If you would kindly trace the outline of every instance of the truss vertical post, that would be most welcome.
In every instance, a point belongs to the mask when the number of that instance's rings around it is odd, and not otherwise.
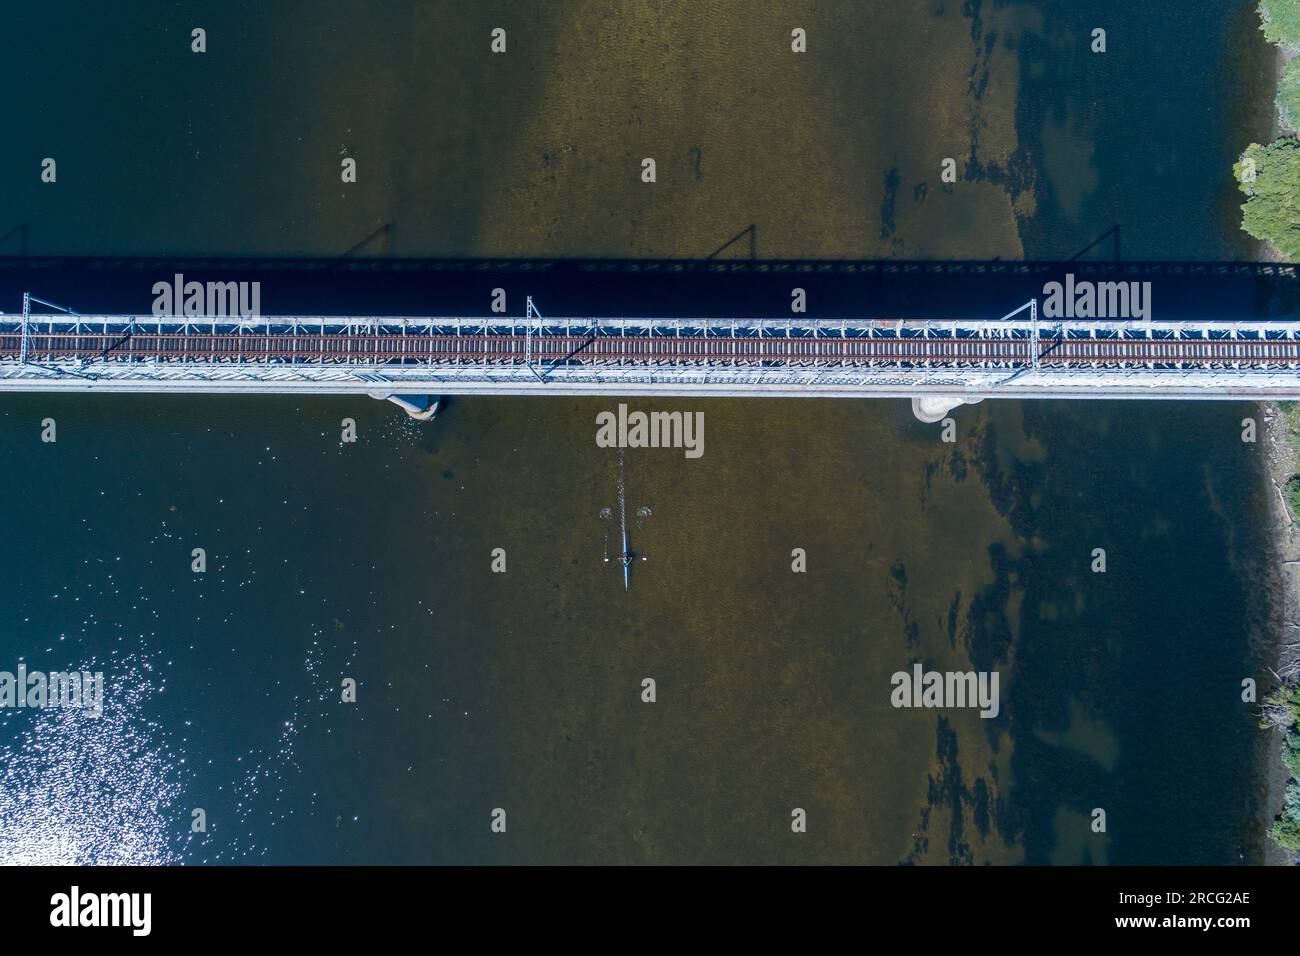
[[[1030,299],[1031,321],[1031,337],[1032,359],[1033,367],[1036,371],[1040,366],[1040,339],[1039,320],[1037,306],[1037,297]]]
[[[22,332],[20,352],[20,365],[26,365],[27,361],[29,334],[30,306],[30,294],[24,291],[23,298],[23,315]]]
[[[533,335],[533,320],[536,319],[537,325],[537,334],[539,341],[538,348],[540,352],[543,329],[542,323],[543,319],[530,294],[526,299],[526,341],[525,358],[526,366],[539,381],[544,382],[546,377],[544,373],[539,373],[533,363],[532,353]]]

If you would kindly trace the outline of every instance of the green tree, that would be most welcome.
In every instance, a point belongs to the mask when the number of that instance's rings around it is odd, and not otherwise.
[[[1240,187],[1247,199],[1242,208],[1243,216],[1242,228],[1253,237],[1271,242],[1288,259],[1300,259],[1300,140],[1285,137],[1266,146],[1251,144],[1233,169]]]
[[[1284,848],[1292,850],[1300,850],[1300,820],[1289,814],[1285,814],[1275,821],[1271,834],[1274,840]]]
[[[1260,0],[1259,11],[1262,21],[1261,28],[1269,41],[1295,49],[1300,49],[1300,0]]]
[[[1284,682],[1276,687],[1272,692],[1265,696],[1261,710],[1261,728],[1277,727],[1287,734],[1292,734],[1296,726],[1300,721],[1300,685]],[[1295,476],[1287,482],[1288,498],[1293,487],[1300,486],[1300,476]]]
[[[1300,56],[1290,61],[1285,67],[1277,89],[1276,100],[1280,118],[1285,125],[1293,131],[1300,130]]]
[[[1285,497],[1290,509],[1292,515],[1300,515],[1300,475],[1296,475],[1289,478],[1285,488]]]
[[[1293,733],[1286,737],[1283,744],[1283,762],[1294,777],[1300,778],[1300,734]]]

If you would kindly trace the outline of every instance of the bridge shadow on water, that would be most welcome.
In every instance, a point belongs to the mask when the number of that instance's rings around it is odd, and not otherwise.
[[[87,314],[151,314],[156,282],[172,283],[179,273],[187,281],[260,282],[260,308],[263,315],[490,315],[496,289],[506,291],[504,315],[522,316],[528,294],[545,316],[790,317],[796,320],[866,317],[998,319],[1072,273],[1076,282],[1150,282],[1151,318],[1159,321],[1288,318],[1296,315],[1299,285],[1295,265],[1269,262],[928,260],[492,258],[410,258],[40,257],[0,257],[0,312],[18,312],[24,290]],[[793,311],[801,297],[806,311]]]

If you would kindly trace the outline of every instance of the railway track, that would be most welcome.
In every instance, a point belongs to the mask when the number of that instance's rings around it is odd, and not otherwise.
[[[513,335],[356,333],[190,334],[150,331],[67,332],[31,330],[25,351],[29,362],[116,362],[345,364],[522,365],[717,365],[748,366],[795,365],[982,367],[1023,367],[1033,364],[1033,340],[1022,337],[895,337],[647,336]],[[1160,366],[1181,367],[1300,368],[1300,340],[1283,339],[1199,338],[1043,338],[1038,341],[1038,364],[1042,368]],[[21,332],[0,332],[0,362],[19,360],[23,346]]]

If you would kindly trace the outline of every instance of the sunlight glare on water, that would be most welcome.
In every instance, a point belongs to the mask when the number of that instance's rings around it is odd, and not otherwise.
[[[0,751],[0,865],[159,865],[180,863],[185,844],[190,840],[188,811],[178,805],[184,778],[183,758],[170,743],[166,731],[146,715],[149,701],[158,690],[141,660],[128,658],[106,666],[91,660],[80,669],[105,672],[104,712],[97,718],[84,709],[0,710],[4,741]]]

